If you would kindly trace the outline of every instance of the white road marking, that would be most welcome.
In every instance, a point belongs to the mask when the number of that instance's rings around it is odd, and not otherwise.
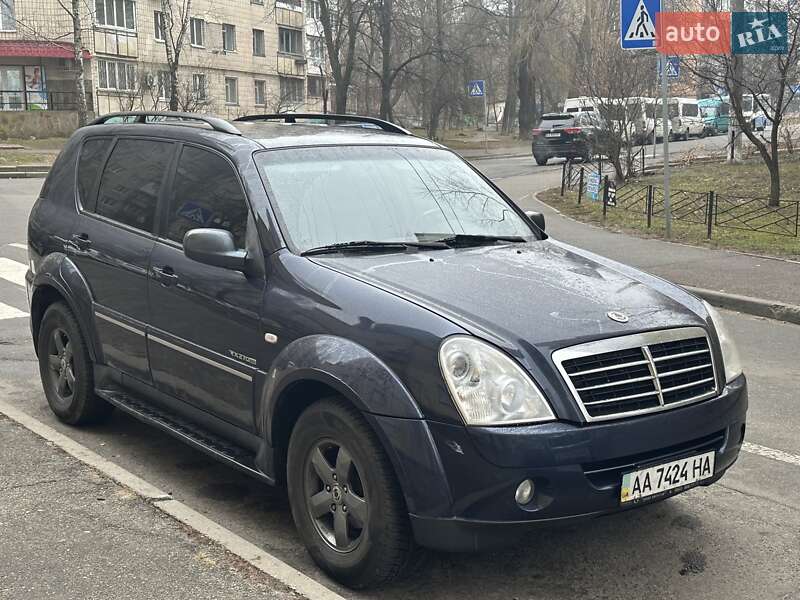
[[[26,264],[6,258],[0,256],[0,278],[4,279],[10,282],[23,287],[26,285],[25,276],[28,268]]]
[[[16,318],[27,317],[28,313],[19,310],[15,308],[4,303],[0,302],[0,320],[12,319]]]
[[[796,466],[800,467],[800,455],[796,455],[764,446],[748,442],[744,442],[741,449],[747,452]]]
[[[0,401],[0,413],[41,437],[87,465],[146,499],[150,500],[153,506],[227,549],[256,568],[294,590],[309,600],[345,600],[343,597],[255,545],[187,506],[151,484],[123,468],[97,454],[81,444],[15,407]]]
[[[28,249],[28,245],[21,243],[9,243],[8,246],[19,249],[26,250]]]

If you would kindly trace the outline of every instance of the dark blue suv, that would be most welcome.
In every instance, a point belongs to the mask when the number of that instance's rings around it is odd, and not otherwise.
[[[548,238],[541,214],[524,213],[494,185],[452,151],[380,120],[330,115],[257,115],[229,121],[181,113],[129,113],[106,116],[74,133],[51,170],[29,220],[31,326],[45,394],[56,416],[74,426],[103,419],[115,406],[270,484],[286,484],[296,527],[314,559],[335,578],[355,588],[387,583],[419,560],[421,547],[450,551],[474,551],[513,541],[537,525],[606,514],[649,503],[719,479],[737,458],[745,430],[747,391],[736,350],[718,315],[704,302],[663,280]]]

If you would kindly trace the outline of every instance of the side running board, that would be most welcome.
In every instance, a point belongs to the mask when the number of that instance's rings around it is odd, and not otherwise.
[[[116,407],[148,425],[152,425],[211,456],[258,479],[274,484],[274,480],[257,469],[255,465],[255,454],[248,450],[223,439],[172,413],[150,404],[145,404],[125,392],[115,389],[98,389],[96,394]]]

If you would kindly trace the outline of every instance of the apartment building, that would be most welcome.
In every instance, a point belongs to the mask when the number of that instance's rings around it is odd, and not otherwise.
[[[319,44],[318,2],[297,0],[194,0],[191,4],[191,17],[180,60],[178,97],[181,109],[213,113],[230,119],[245,113],[311,109],[319,108],[325,83],[324,44]],[[166,59],[164,21],[160,0],[85,0],[82,21],[86,87],[93,111],[99,114],[121,110],[167,108],[170,82]],[[57,0],[0,0],[0,110],[69,110],[75,108],[72,20]]]

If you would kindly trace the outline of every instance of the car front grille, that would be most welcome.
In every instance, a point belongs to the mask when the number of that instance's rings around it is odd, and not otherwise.
[[[715,396],[718,390],[713,354],[706,331],[698,327],[689,327],[607,339],[559,350],[553,354],[553,359],[573,394],[587,421],[607,420],[666,410]]]

